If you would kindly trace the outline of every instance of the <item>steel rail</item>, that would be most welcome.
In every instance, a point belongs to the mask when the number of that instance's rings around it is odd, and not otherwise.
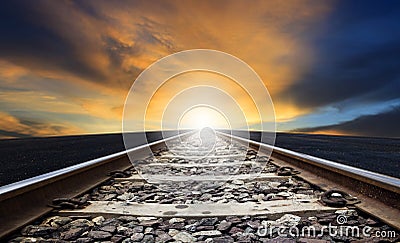
[[[76,196],[84,192],[109,179],[108,172],[119,170],[124,170],[132,166],[127,155],[132,153],[136,158],[140,159],[148,156],[149,149],[157,149],[163,147],[166,142],[190,135],[195,131],[191,131],[173,136],[150,143],[138,146],[130,149],[61,169],[0,187],[0,239],[20,228],[52,210],[49,206],[54,198],[68,198]]]
[[[72,172],[78,172],[82,170],[85,170],[93,166],[101,164],[101,163],[110,161],[124,157],[129,153],[134,153],[134,152],[154,146],[160,143],[164,143],[168,141],[173,140],[181,136],[184,136],[193,132],[191,131],[186,133],[177,135],[164,139],[159,140],[148,144],[140,145],[136,147],[123,151],[91,160],[75,165],[47,173],[37,176],[20,181],[6,185],[0,187],[0,202],[6,198],[7,193],[16,193],[16,191],[32,186],[36,185],[43,182],[54,179],[58,177],[64,176]]]
[[[355,177],[377,185],[383,188],[388,189],[400,194],[400,179],[382,174],[347,165],[325,159],[302,153],[294,151],[279,147],[269,145],[264,143],[258,142],[240,137],[231,134],[227,136],[230,136],[236,140],[251,144],[256,145],[260,147],[288,157],[306,162],[315,164],[317,166],[326,168],[335,172],[339,171],[343,173],[347,173],[351,174]],[[218,131],[215,131],[219,134],[226,136],[226,134]]]
[[[220,135],[224,136],[228,139],[233,139],[249,146],[271,154],[275,164],[286,166],[291,166],[301,171],[300,177],[317,186],[324,190],[335,189],[342,189],[361,199],[361,203],[355,206],[359,209],[378,218],[384,222],[398,229],[400,229],[400,194],[400,179],[370,171],[342,164],[332,161],[270,145],[229,134],[218,131],[215,132]]]

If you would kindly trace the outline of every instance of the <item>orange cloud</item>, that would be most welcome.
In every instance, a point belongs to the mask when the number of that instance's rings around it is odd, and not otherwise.
[[[4,60],[1,60],[0,58],[0,74],[2,77],[4,82],[9,82],[14,80],[29,73],[25,68],[18,66],[12,64]]]
[[[32,112],[39,111],[58,112],[72,114],[82,114],[108,120],[113,125],[95,124],[87,132],[102,131],[120,126],[121,108],[130,85],[141,71],[160,58],[178,51],[195,48],[204,48],[220,50],[234,55],[248,63],[261,77],[275,101],[276,114],[278,121],[284,121],[309,112],[285,100],[279,100],[280,93],[293,83],[295,79],[312,65],[313,59],[312,49],[302,37],[303,33],[320,21],[329,11],[332,4],[326,1],[254,1],[250,4],[245,1],[123,1],[118,2],[100,1],[71,2],[50,1],[40,2],[31,10],[41,18],[32,19],[36,24],[59,38],[59,45],[63,45],[60,52],[42,50],[45,54],[32,56],[17,50],[15,56],[4,57],[5,62],[0,62],[0,80],[18,80],[22,76],[34,79],[55,80],[53,90],[49,91],[51,81],[26,84],[33,89],[41,87],[42,91],[29,92],[30,96],[25,96],[26,92],[3,93],[0,100],[10,107],[32,107]],[[195,81],[186,85],[169,87],[157,94],[156,101],[150,105],[148,121],[153,123],[159,119],[161,105],[171,98],[165,95],[176,93],[180,89],[197,83]],[[249,123],[256,122],[256,113],[253,104],[231,84],[221,83],[218,87],[228,92],[242,105]],[[66,91],[61,83],[67,83],[69,88],[77,92]],[[18,84],[6,84],[11,87],[23,86],[20,80]],[[27,98],[17,100],[11,96]]]
[[[327,130],[322,129],[321,130],[313,131],[306,132],[309,134],[322,135],[328,135],[345,136],[360,136],[363,134],[361,134],[346,132],[338,130],[333,130],[325,129]],[[298,132],[301,133],[305,133],[303,132]],[[293,132],[291,133],[295,133],[297,132]]]
[[[122,117],[122,106],[114,106],[113,103],[115,102],[108,100],[108,101],[104,99],[79,99],[79,102],[83,109],[89,113],[90,115],[95,116],[100,118],[116,120],[117,121],[121,121]]]
[[[46,136],[57,135],[80,134],[84,132],[84,131],[70,124],[66,123],[53,123],[51,124],[47,123],[33,122],[29,122],[29,124],[25,124],[19,119],[9,114],[0,111],[0,139],[8,138],[28,136]]]
[[[178,106],[182,107],[194,102],[202,103],[211,102],[217,105],[223,105],[220,109],[227,112],[233,110],[237,105],[242,114],[245,116],[247,121],[259,120],[257,107],[256,107],[252,97],[236,83],[228,78],[214,73],[206,72],[190,72],[175,77],[164,84],[160,88],[154,95],[148,105],[146,120],[161,121],[165,108],[175,99],[179,92],[195,87],[202,87],[204,88],[196,92],[195,96],[188,96],[179,102]],[[210,91],[218,89],[219,97],[212,97]],[[228,96],[230,96],[234,102],[230,102]],[[223,92],[225,92],[226,98],[223,98]],[[208,89],[204,87],[211,87]]]

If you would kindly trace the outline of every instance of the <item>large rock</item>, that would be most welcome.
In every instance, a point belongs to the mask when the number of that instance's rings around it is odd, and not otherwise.
[[[156,230],[155,232],[156,238],[156,242],[167,242],[172,240],[172,237],[168,234],[165,232],[160,230]]]
[[[234,241],[234,239],[232,237],[228,236],[222,236],[220,237],[212,238],[212,243],[233,243]]]
[[[219,236],[223,234],[218,230],[208,230],[206,231],[201,231],[193,233],[193,236]]]
[[[229,230],[232,224],[232,223],[225,220],[222,220],[218,226],[217,225],[217,229],[221,231],[225,231]]]
[[[190,234],[186,232],[180,232],[174,236],[173,237],[174,240],[179,241],[185,243],[189,243],[197,241],[195,240],[197,239]]]
[[[97,225],[101,225],[105,220],[106,219],[102,216],[99,216],[94,218],[93,217],[92,222],[93,222]]]
[[[86,229],[84,228],[72,228],[66,231],[61,233],[61,239],[68,240],[74,240],[78,238],[82,233],[86,231]]]
[[[123,241],[125,237],[122,235],[117,234],[117,235],[112,236],[110,240],[110,241],[114,243],[118,243]]]
[[[102,227],[101,226],[100,230],[103,231],[111,233],[114,233],[116,230],[116,226],[112,225],[107,225]]]
[[[211,226],[215,225],[218,220],[219,219],[215,217],[213,218],[202,218],[199,223],[199,225],[207,226]]]
[[[28,226],[24,228],[21,232],[22,235],[27,236],[44,236],[49,234],[55,231],[57,229],[54,227],[46,226],[42,226],[28,225]]]
[[[142,233],[133,233],[130,239],[133,241],[140,241],[144,238],[144,234]]]
[[[73,228],[86,228],[86,229],[90,227],[94,226],[94,224],[93,222],[86,219],[77,219],[67,224],[62,227],[65,231],[66,230]]]
[[[43,221],[42,225],[45,225],[53,227],[59,227],[64,225],[72,221],[72,219],[68,217],[54,216],[53,217],[47,218],[47,219]]]
[[[236,227],[232,227],[229,232],[230,235],[235,235],[239,233],[242,233],[244,230],[240,228]]]
[[[290,214],[285,214],[280,218],[275,221],[275,225],[287,226],[289,227],[298,225],[301,219],[301,217],[296,215]]]
[[[27,243],[36,242],[40,242],[44,241],[44,239],[40,237],[36,238],[37,237],[18,237],[13,239],[9,242],[12,243]]]
[[[108,233],[110,232],[100,231],[93,231],[89,232],[88,236],[91,238],[98,240],[102,240],[104,239],[111,238],[112,234]]]
[[[76,241],[76,243],[89,243],[93,242],[93,239],[88,237],[84,237],[82,238],[78,238]]]
[[[169,223],[170,224],[181,223],[185,221],[185,219],[183,218],[172,218],[168,221]]]
[[[233,224],[237,223],[241,223],[241,219],[239,217],[235,216],[227,216],[226,219],[227,221],[233,223]]]
[[[154,237],[153,235],[145,235],[141,242],[144,243],[153,243],[155,242]]]
[[[126,216],[122,216],[118,217],[118,221],[119,220],[124,223],[135,222],[137,221],[137,218],[133,216],[128,216],[128,215]]]
[[[136,226],[132,228],[133,232],[138,233],[142,233],[144,231],[144,227],[142,226]]]

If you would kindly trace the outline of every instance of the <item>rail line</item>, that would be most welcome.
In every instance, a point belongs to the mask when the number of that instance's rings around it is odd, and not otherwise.
[[[8,185],[0,188],[0,240],[15,242],[61,242],[65,241],[86,242],[102,241],[123,242],[336,242],[359,242],[380,241],[395,242],[399,240],[400,220],[400,179],[387,176],[253,141],[220,132],[210,133],[204,139],[198,131],[185,133],[145,145]],[[351,233],[332,235],[329,227],[352,229]],[[128,154],[136,159],[134,168],[128,159]],[[264,155],[272,153],[271,159]],[[367,234],[360,232],[368,228]],[[354,236],[355,229],[361,230]],[[304,234],[303,229],[307,229],[308,234]],[[150,148],[154,155],[149,154]]]

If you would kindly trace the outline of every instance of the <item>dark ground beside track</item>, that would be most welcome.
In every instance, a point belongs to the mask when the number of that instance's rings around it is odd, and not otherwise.
[[[42,174],[110,154],[124,150],[123,140],[121,134],[103,134],[99,135],[90,135],[55,137],[39,138],[31,138],[0,140],[0,186]],[[355,137],[339,136],[298,134],[278,133],[275,146],[281,147],[300,152],[358,167],[397,177],[400,177],[400,139]],[[161,138],[160,132],[152,132],[147,134],[149,142],[157,140]],[[252,139],[258,140],[261,134],[252,132]],[[138,141],[134,147],[145,143],[142,141]],[[140,135],[133,135],[139,137]]]

